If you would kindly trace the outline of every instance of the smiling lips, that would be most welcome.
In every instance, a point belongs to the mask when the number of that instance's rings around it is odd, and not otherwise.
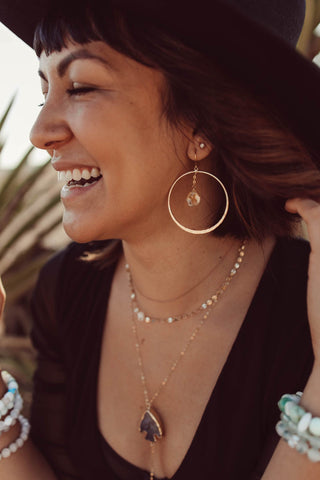
[[[66,170],[58,171],[58,181],[62,181],[69,187],[85,187],[91,185],[96,182],[100,180],[102,176],[99,168],[94,167],[90,169],[88,168],[80,169]]]

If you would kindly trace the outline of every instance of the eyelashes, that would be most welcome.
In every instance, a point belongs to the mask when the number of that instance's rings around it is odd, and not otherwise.
[[[89,93],[96,90],[96,88],[92,87],[79,87],[77,88],[67,89],[66,92],[67,92],[69,96],[83,95],[87,93]],[[43,107],[45,103],[46,102],[43,102],[39,104],[38,107]]]
[[[67,92],[70,96],[75,95],[80,95],[88,93],[93,91],[96,89],[93,87],[80,87],[76,88],[68,89]]]

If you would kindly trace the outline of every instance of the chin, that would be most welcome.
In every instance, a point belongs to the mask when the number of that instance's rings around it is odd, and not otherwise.
[[[63,227],[66,233],[70,239],[78,243],[87,243],[92,241],[97,240],[96,233],[93,228],[85,223],[87,222],[82,222],[78,220],[71,215],[65,212],[63,218]]]
[[[94,241],[99,241],[111,239],[116,238],[112,235],[107,235],[105,231],[102,231],[101,227],[101,223],[92,222],[82,221],[67,212],[64,212],[63,221],[63,227],[66,233],[70,239],[77,243],[88,243]]]
[[[88,243],[97,239],[92,236],[93,235],[88,234],[88,232],[79,232],[77,229],[76,231],[68,226],[64,226],[65,233],[66,233],[69,238],[73,241],[77,243]]]

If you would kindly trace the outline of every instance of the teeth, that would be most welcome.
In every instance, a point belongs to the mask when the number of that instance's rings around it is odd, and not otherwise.
[[[67,183],[72,180],[76,181],[80,181],[82,178],[86,180],[88,180],[92,177],[94,178],[98,178],[101,174],[99,169],[95,167],[94,167],[90,169],[86,168],[81,171],[80,169],[76,169],[64,171],[59,171],[58,174],[58,182],[62,181],[65,183]],[[86,183],[85,185],[86,187],[90,184]]]
[[[67,183],[69,181],[72,180],[72,173],[69,169],[67,172],[62,172],[60,173],[65,173],[65,179]]]
[[[91,175],[93,178],[97,178],[100,174],[100,173],[99,169],[94,167],[91,171]]]
[[[81,179],[82,175],[79,169],[74,169],[73,172],[72,176],[75,181],[79,181]]]
[[[72,185],[68,186],[69,189],[78,188],[83,188],[91,185],[93,184],[87,183],[83,185],[79,184],[80,185]]]
[[[89,180],[91,176],[91,175],[88,169],[84,169],[82,172],[82,177],[87,180]]]
[[[58,182],[65,181],[65,172],[61,171],[58,171],[57,176],[58,174]]]

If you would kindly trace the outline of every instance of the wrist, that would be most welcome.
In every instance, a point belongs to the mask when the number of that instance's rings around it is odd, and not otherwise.
[[[2,398],[7,391],[7,387],[5,383],[2,378],[1,373],[1,369],[0,372],[0,399]]]
[[[10,428],[7,432],[3,432],[0,437],[0,451],[4,448],[8,447],[11,443],[15,441],[19,436],[21,429],[19,422],[18,421],[14,426]]]
[[[304,389],[301,401],[301,406],[312,413],[312,414],[320,417],[320,364],[315,363],[312,370],[307,383]]]

